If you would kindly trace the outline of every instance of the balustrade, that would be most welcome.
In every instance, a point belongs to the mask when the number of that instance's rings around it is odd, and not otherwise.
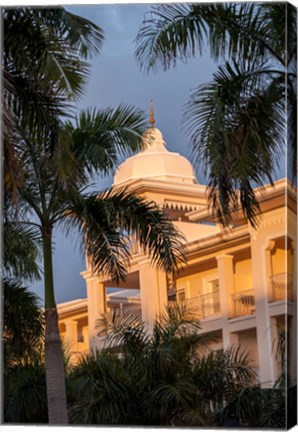
[[[282,273],[271,276],[271,281],[273,296],[273,301],[276,301],[289,300],[293,301],[293,278],[291,274],[287,273]]]
[[[125,314],[127,313],[131,313],[140,318],[141,318],[141,304],[136,302],[132,302],[128,303],[121,303],[119,304],[119,308],[120,316]]]
[[[187,309],[195,315],[198,319],[202,319],[210,317],[216,315],[220,314],[220,308],[219,291],[209,293],[190,298],[185,299],[179,302],[178,303],[185,305]],[[177,302],[173,301],[169,301],[168,304],[169,306],[176,304]]]
[[[251,314],[255,313],[255,301],[254,294],[253,290],[246,290],[236,293],[232,294],[233,312],[233,316],[230,318],[234,318],[247,315],[251,315]]]

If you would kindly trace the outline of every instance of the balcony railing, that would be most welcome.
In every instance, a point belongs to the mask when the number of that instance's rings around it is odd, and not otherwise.
[[[100,337],[103,342],[106,336],[107,336],[111,329],[111,323],[115,320],[120,320],[125,319],[124,320],[128,319],[135,324],[141,323],[142,317],[141,304],[138,302],[132,302],[128,303],[124,303],[118,303],[113,305],[109,305],[109,309],[108,309],[107,313],[101,315],[101,316],[97,322],[97,327],[99,339]]]
[[[217,292],[209,293],[190,298],[184,300],[178,303],[185,305],[187,309],[197,317],[197,319],[202,319],[214,316],[220,314],[220,308],[219,291],[215,291]],[[178,302],[169,301],[168,304],[170,305]]]
[[[123,315],[127,313],[132,313],[132,314],[141,318],[141,304],[136,302],[133,302],[129,303],[120,303],[119,306],[119,311],[120,315]]]
[[[255,313],[255,301],[254,294],[253,290],[247,290],[240,292],[233,294],[232,293],[233,314],[231,318],[234,318],[252,314]]]
[[[271,278],[271,283],[273,295],[273,301],[278,301],[289,300],[293,301],[294,296],[293,295],[293,277],[291,274],[287,273],[282,273],[274,275]]]

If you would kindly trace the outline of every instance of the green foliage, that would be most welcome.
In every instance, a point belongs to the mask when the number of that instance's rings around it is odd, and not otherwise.
[[[63,123],[63,116],[70,116],[70,104],[81,94],[89,72],[88,58],[100,50],[103,38],[101,29],[84,19],[59,8],[27,8],[3,9],[4,35],[3,75],[4,113],[5,199],[12,207],[22,210],[10,218],[5,242],[10,242],[9,235],[14,229],[15,246],[10,250],[6,247],[6,271],[26,274],[31,277],[38,276],[34,258],[37,258],[36,240],[42,242],[44,267],[46,332],[51,332],[51,338],[45,338],[45,353],[56,353],[51,358],[53,364],[47,365],[47,376],[49,408],[49,422],[66,424],[67,420],[62,361],[62,354],[57,342],[59,338],[57,321],[52,260],[53,229],[59,224],[64,224],[67,231],[75,227],[81,236],[80,242],[83,251],[87,251],[95,272],[108,272],[115,280],[124,279],[130,254],[128,238],[134,229],[145,249],[150,251],[152,261],[167,270],[176,268],[178,259],[176,257],[181,239],[174,228],[154,206],[130,192],[107,192],[97,196],[85,193],[91,181],[114,170],[119,162],[119,157],[140,147],[140,136],[145,126],[143,113],[129,106],[122,105],[117,108],[84,112],[76,120],[75,126],[69,121]],[[15,259],[14,252],[19,241],[16,234],[22,228],[33,266],[29,268],[27,261],[20,265]],[[48,372],[54,368],[62,373],[59,378]],[[25,250],[20,248],[19,255]],[[37,237],[32,239],[33,232]],[[154,241],[155,247],[150,249]]]
[[[5,368],[4,375],[4,423],[19,423],[23,424],[30,423],[48,423],[47,408],[46,379],[45,376],[45,364],[39,359],[34,359],[36,360],[17,364]]]
[[[36,230],[31,227],[20,224],[16,221],[14,222],[6,220],[3,225],[3,252],[2,271],[7,277],[31,281],[40,280],[40,270],[37,262],[40,258],[40,251],[38,247],[39,246],[36,240],[38,233],[36,235]]]
[[[205,337],[198,334],[200,324],[187,309],[176,307],[168,309],[164,315],[155,323],[152,333],[148,334],[143,323],[128,313],[119,314],[115,313],[100,320],[98,324],[100,332],[107,324],[107,344],[104,350],[95,352],[81,361],[70,374],[68,384],[70,407],[70,418],[73,423],[86,424],[106,424],[154,426],[209,426],[214,424],[213,416],[215,408],[224,406],[231,393],[237,388],[245,388],[251,384],[255,377],[248,355],[238,350],[211,352],[208,348],[208,342]]]
[[[3,351],[3,390],[4,422],[11,423],[47,423],[47,406],[45,374],[43,354],[44,348],[44,318],[39,303],[39,299],[19,282],[15,280],[3,278],[3,325],[2,329]],[[26,267],[25,276],[30,280],[31,267]],[[16,266],[20,273],[24,276],[24,266]],[[16,262],[21,256],[15,255]],[[29,263],[32,257],[28,258]]]
[[[15,201],[17,193],[17,188],[22,186],[25,174],[20,153],[29,128],[31,133],[35,133],[41,141],[44,135],[49,135],[58,124],[60,115],[69,115],[70,108],[70,101],[76,99],[82,92],[89,73],[89,65],[86,60],[101,50],[103,40],[103,33],[101,29],[89,21],[68,12],[63,7],[47,8],[19,7],[15,8],[2,8],[3,39],[3,130],[5,163],[4,164],[4,186],[12,195]]]
[[[107,340],[105,348],[86,357],[73,369],[69,376],[68,385],[71,421],[76,424],[159,426],[184,427],[220,427],[237,423],[239,427],[274,428],[284,428],[286,424],[286,396],[283,381],[278,380],[273,388],[263,388],[255,384],[256,374],[250,355],[238,346],[225,350],[211,351],[210,341],[197,333],[201,326],[190,311],[176,305],[168,309],[159,320],[155,322],[152,332],[148,333],[138,315],[120,311],[103,316],[98,322],[98,329],[101,335],[106,334]],[[288,413],[288,424],[293,423],[294,416]],[[292,387],[289,394],[293,397],[296,387]],[[283,334],[278,345],[283,346]]]
[[[208,179],[210,205],[216,217],[225,225],[233,222],[233,213],[238,207],[253,226],[257,226],[259,206],[253,188],[264,184],[265,180],[271,182],[287,145],[288,175],[293,182],[296,178],[297,108],[297,20],[295,8],[287,3],[228,3],[219,4],[196,4],[154,5],[142,24],[136,39],[137,46],[135,54],[141,68],[147,70],[156,69],[159,64],[165,69],[176,65],[177,60],[186,61],[197,54],[202,55],[208,45],[212,59],[225,62],[220,65],[211,82],[201,85],[194,91],[184,109],[183,123],[190,138],[195,163],[203,168]]]
[[[26,357],[33,358],[40,355],[43,343],[44,327],[44,321],[42,312],[39,306],[37,296],[29,291],[19,283],[8,279],[3,279],[3,292],[4,296],[3,307],[3,329],[4,367],[25,361]]]
[[[55,163],[61,177],[66,183],[68,175],[74,175],[76,182],[80,175],[83,181],[86,181],[86,175],[92,177],[96,174],[106,175],[110,174],[117,168],[121,157],[130,155],[134,151],[140,148],[140,135],[145,128],[144,113],[128,105],[121,105],[114,109],[108,108],[97,110],[90,110],[82,111],[75,119],[74,123],[69,121],[65,123],[55,147]]]
[[[125,189],[117,189],[98,194],[93,194],[73,196],[67,211],[71,217],[64,221],[67,230],[74,227],[79,229],[85,239],[86,251],[95,272],[101,272],[111,275],[114,280],[125,279],[126,273],[131,257],[130,239],[133,234],[144,250],[158,267],[168,270],[178,267],[179,257],[183,257],[182,235],[176,232],[171,222],[167,220],[162,211],[156,208],[156,204],[136,195],[135,191],[130,192]]]

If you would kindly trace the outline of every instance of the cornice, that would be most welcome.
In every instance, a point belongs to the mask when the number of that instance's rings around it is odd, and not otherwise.
[[[283,178],[274,182],[274,185],[267,184],[261,187],[255,188],[254,191],[261,208],[260,214],[285,206],[290,208],[294,211],[296,210],[297,202],[297,190],[287,178]],[[202,209],[191,211],[185,215],[192,221],[198,221],[202,220],[211,221],[217,220],[213,217],[212,210],[209,206],[207,209]],[[237,224],[238,222],[237,218],[239,218],[239,223],[244,222],[243,217],[240,210],[234,213],[235,220]]]
[[[206,199],[206,191],[207,187],[204,185],[179,182],[172,182],[164,180],[144,179],[133,179],[118,185],[114,186],[115,188],[128,187],[133,189],[137,189],[138,192],[156,192],[162,194],[167,191],[169,192],[185,194],[187,196],[197,196],[199,192],[201,196],[203,195]]]

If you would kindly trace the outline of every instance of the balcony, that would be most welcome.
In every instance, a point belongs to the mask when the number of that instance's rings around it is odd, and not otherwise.
[[[141,319],[141,306],[140,302],[132,301],[134,302],[121,302],[113,305],[109,304],[109,311],[107,315],[110,316],[114,315],[121,319],[122,318],[126,316],[130,315],[137,319],[137,320]]]
[[[132,325],[138,326],[142,321],[142,317],[141,304],[135,301],[133,302],[121,302],[113,305],[109,304],[108,309],[106,313],[101,315],[96,324],[98,340],[97,338],[97,348],[101,349],[105,343],[106,339],[109,334],[113,333],[114,324],[118,325],[122,323],[126,322],[126,324],[130,323]]]
[[[291,274],[287,273],[281,273],[271,276],[271,283],[273,299],[274,300],[270,300],[274,302],[277,301],[284,301],[288,300],[293,301],[294,297],[293,288],[293,277]]]
[[[190,298],[184,299],[178,303],[185,305],[188,310],[194,314],[197,319],[203,319],[218,315],[220,314],[220,306],[219,291],[209,293]],[[177,303],[178,302],[173,301],[168,302],[169,305]]]
[[[233,309],[232,316],[229,318],[235,318],[248,315],[251,315],[255,313],[255,303],[254,294],[253,290],[246,290],[233,294],[232,295],[232,301]]]
[[[125,314],[130,313],[139,318],[141,318],[141,304],[136,302],[132,302],[130,303],[120,303],[119,306],[119,310],[120,316]]]

